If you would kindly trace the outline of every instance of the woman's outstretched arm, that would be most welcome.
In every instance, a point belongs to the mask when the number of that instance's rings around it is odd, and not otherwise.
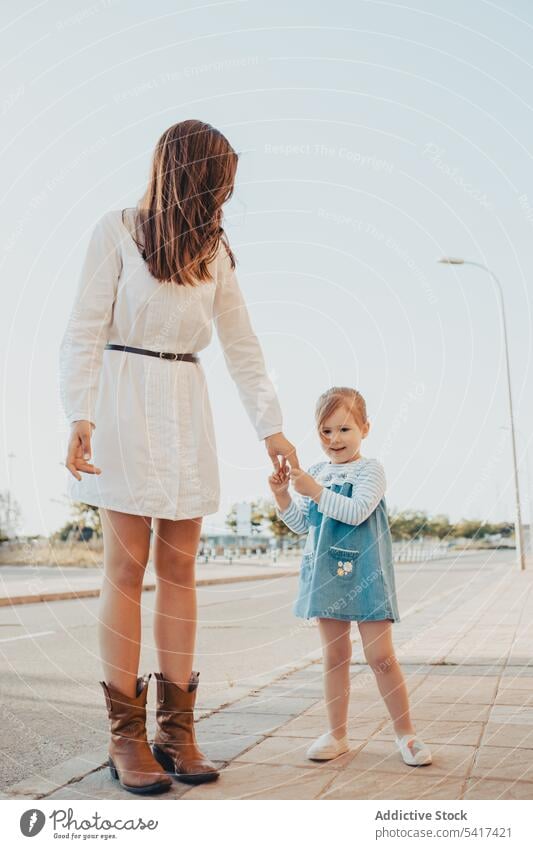
[[[282,413],[275,389],[266,369],[263,353],[258,339],[253,329],[245,302],[235,273],[224,245],[220,244],[217,266],[217,277],[213,311],[213,317],[217,332],[222,345],[225,359],[230,375],[236,384],[242,402],[259,439],[282,432]]]

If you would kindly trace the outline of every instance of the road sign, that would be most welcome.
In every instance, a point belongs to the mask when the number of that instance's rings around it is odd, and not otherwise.
[[[251,504],[248,502],[241,502],[236,505],[237,534],[241,536],[251,536]]]

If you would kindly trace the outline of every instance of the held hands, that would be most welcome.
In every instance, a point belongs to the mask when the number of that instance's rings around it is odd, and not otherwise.
[[[290,497],[288,492],[291,481],[296,492],[302,495],[307,496],[318,502],[323,488],[312,476],[305,472],[300,468],[289,468],[284,457],[279,471],[275,471],[268,479],[270,488],[274,495],[279,506],[282,510],[287,508],[290,503]]]
[[[269,476],[268,481],[272,493],[276,496],[283,496],[288,493],[290,478],[290,474],[289,467],[284,458],[282,458],[283,463],[279,471],[275,471]]]
[[[268,453],[273,465],[275,472],[279,472],[284,465],[287,458],[292,468],[299,468],[299,462],[295,447],[281,432],[272,435],[265,438],[265,445]],[[279,455],[283,459],[280,464]]]
[[[87,420],[80,420],[73,422],[70,435],[65,465],[71,473],[77,480],[81,480],[80,471],[91,474],[100,474],[102,470],[87,462],[92,457],[91,444],[91,439],[93,424]]]

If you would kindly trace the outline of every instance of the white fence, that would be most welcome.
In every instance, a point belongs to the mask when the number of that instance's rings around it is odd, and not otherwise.
[[[393,550],[393,558],[395,562],[419,562],[457,556],[459,550],[452,546],[438,541],[414,542],[408,540],[404,542],[393,542],[392,546]]]
[[[407,541],[403,542],[393,542],[392,546],[393,552],[393,558],[395,562],[422,562],[439,559],[457,557],[461,549],[439,541],[425,540],[420,542]],[[292,546],[283,550],[273,549],[269,552],[252,554],[249,550],[245,553],[229,547],[224,548],[224,553],[215,556],[213,551],[206,552],[198,559],[205,562],[214,561],[221,562],[225,561],[234,562],[251,559],[257,562],[272,563],[301,558],[303,546]]]

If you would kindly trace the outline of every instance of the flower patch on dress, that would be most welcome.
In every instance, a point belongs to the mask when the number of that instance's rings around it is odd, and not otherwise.
[[[356,573],[357,563],[359,551],[355,549],[344,548],[333,545],[329,547],[328,558],[328,567],[331,574],[336,577],[344,579],[348,579]]]
[[[353,569],[353,561],[350,560],[342,562],[340,559],[337,564],[337,575],[341,576],[341,577],[352,573]]]

